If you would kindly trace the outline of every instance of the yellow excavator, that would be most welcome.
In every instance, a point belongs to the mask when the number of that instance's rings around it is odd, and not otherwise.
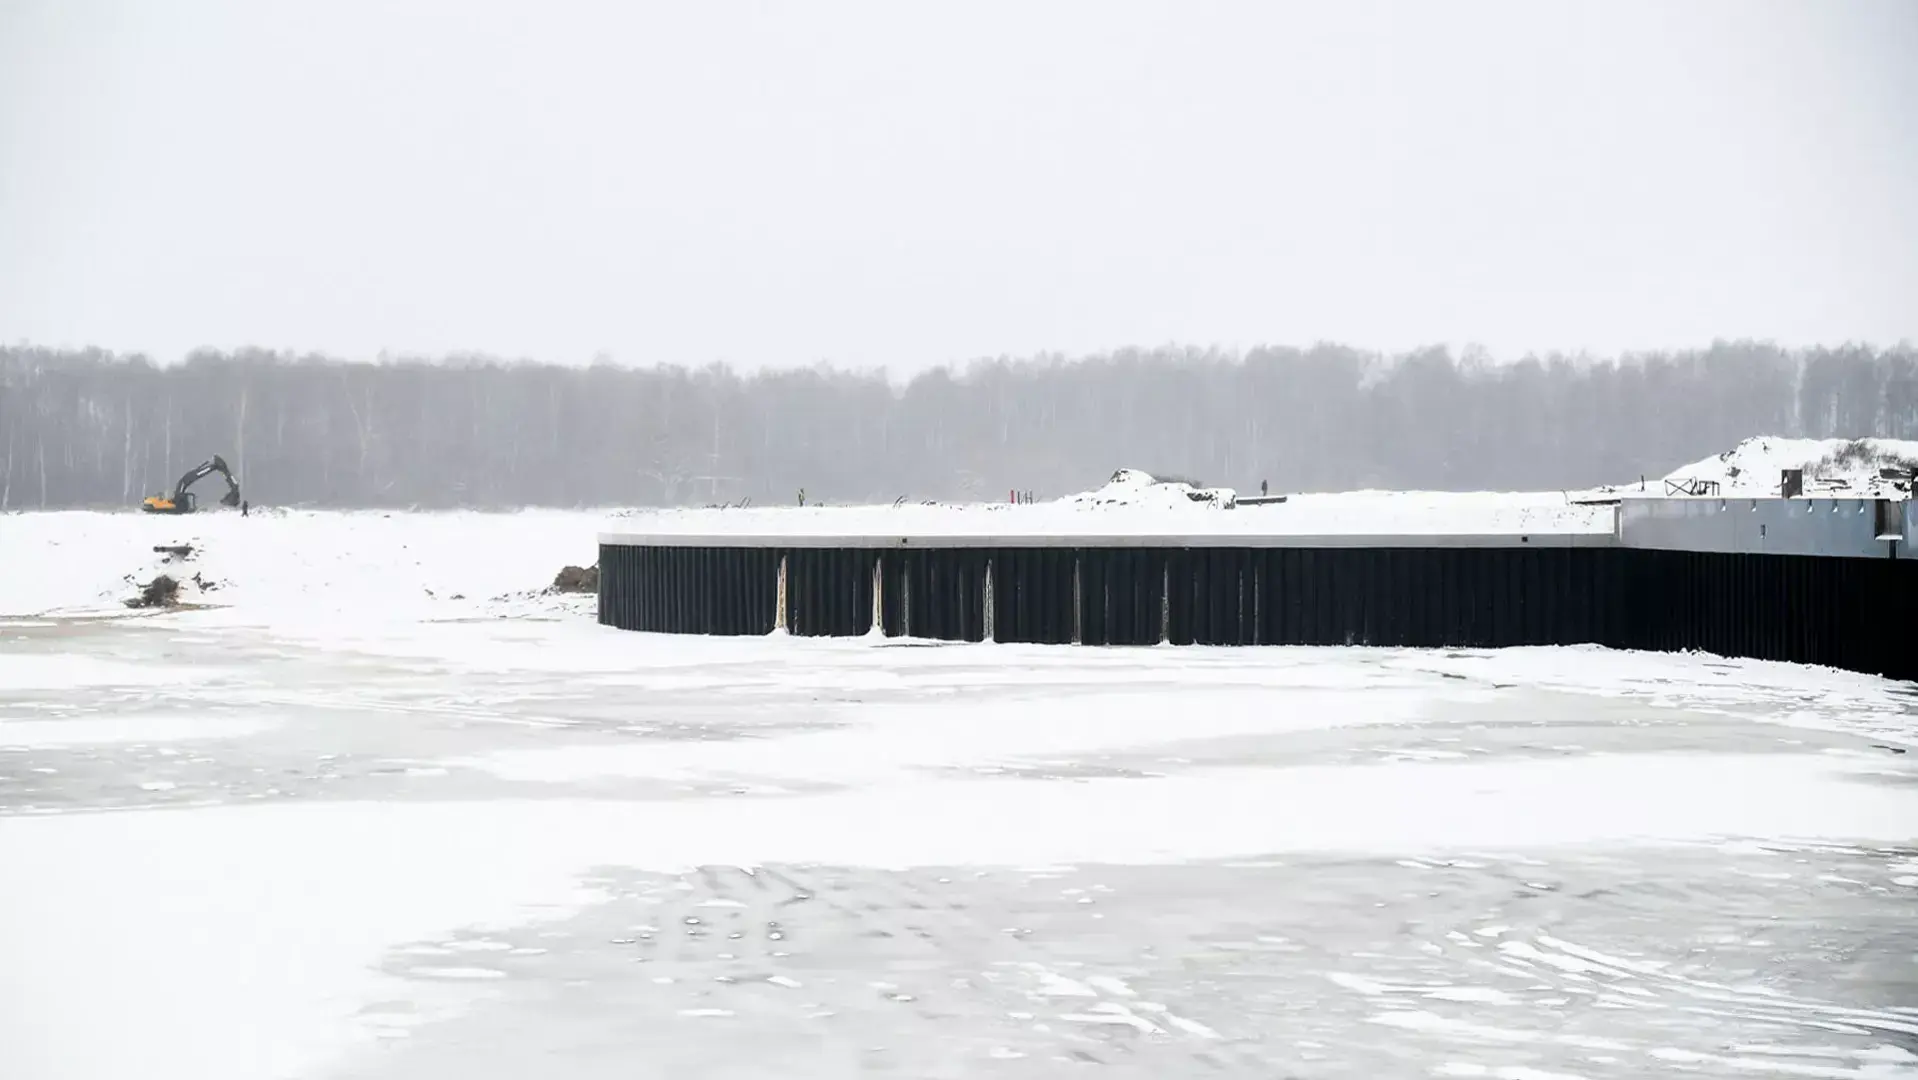
[[[141,508],[146,512],[160,514],[182,514],[195,512],[198,508],[197,499],[189,489],[200,480],[217,471],[225,479],[228,489],[220,501],[224,506],[237,507],[241,502],[240,488],[223,458],[215,455],[181,477],[170,497],[165,494],[146,497]]]

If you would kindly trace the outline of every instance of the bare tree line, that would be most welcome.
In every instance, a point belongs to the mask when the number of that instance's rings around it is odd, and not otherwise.
[[[996,359],[926,373],[898,386],[883,375],[820,367],[743,375],[723,367],[572,367],[469,357],[363,364],[255,350],[198,353],[173,366],[96,350],[0,349],[0,510],[132,506],[214,452],[228,458],[255,504],[345,507],[472,507],[662,505],[721,502],[860,501],[917,498],[1003,499],[1012,488],[1048,496],[1095,486],[1118,467],[1139,467],[1250,489],[1267,479],[1277,491],[1370,488],[1551,489],[1656,476],[1755,434],[1918,437],[1918,349],[1853,346],[1792,351],[1757,342],[1719,342],[1707,349],[1606,358],[1546,356],[1505,363],[1436,348],[1390,357],[1334,345],[1228,352],[1184,348],[1132,349],[1081,358]]]

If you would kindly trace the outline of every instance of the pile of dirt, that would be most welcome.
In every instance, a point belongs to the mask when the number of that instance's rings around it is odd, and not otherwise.
[[[548,592],[558,594],[581,594],[598,592],[599,569],[596,564],[591,567],[567,566],[560,570]]]
[[[177,605],[180,586],[180,582],[169,575],[160,574],[142,587],[139,595],[124,602],[128,608],[150,608],[171,607]]]
[[[144,584],[138,584],[137,579],[130,576],[126,579],[140,590],[137,595],[123,601],[126,607],[137,609],[163,609],[204,607],[203,597],[222,588],[220,582],[209,580],[197,572],[183,580],[167,573],[159,574]]]

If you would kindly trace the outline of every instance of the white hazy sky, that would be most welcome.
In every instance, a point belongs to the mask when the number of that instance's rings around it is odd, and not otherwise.
[[[1377,349],[1478,342],[1498,353],[1702,345],[1714,337],[1758,336],[1793,345],[1918,337],[1918,2],[1903,0],[1444,3],[972,0],[962,3],[505,0],[0,0],[0,340],[144,350],[167,359],[199,345],[316,349],[344,356],[470,350],[573,362],[604,351],[625,362],[885,365],[902,372],[976,356],[1182,342],[1234,346],[1334,339]]]

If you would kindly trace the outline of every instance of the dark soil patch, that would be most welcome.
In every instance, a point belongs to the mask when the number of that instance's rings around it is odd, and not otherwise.
[[[137,597],[124,601],[128,608],[153,608],[174,606],[178,602],[179,582],[169,575],[161,574],[141,588],[141,593]]]

